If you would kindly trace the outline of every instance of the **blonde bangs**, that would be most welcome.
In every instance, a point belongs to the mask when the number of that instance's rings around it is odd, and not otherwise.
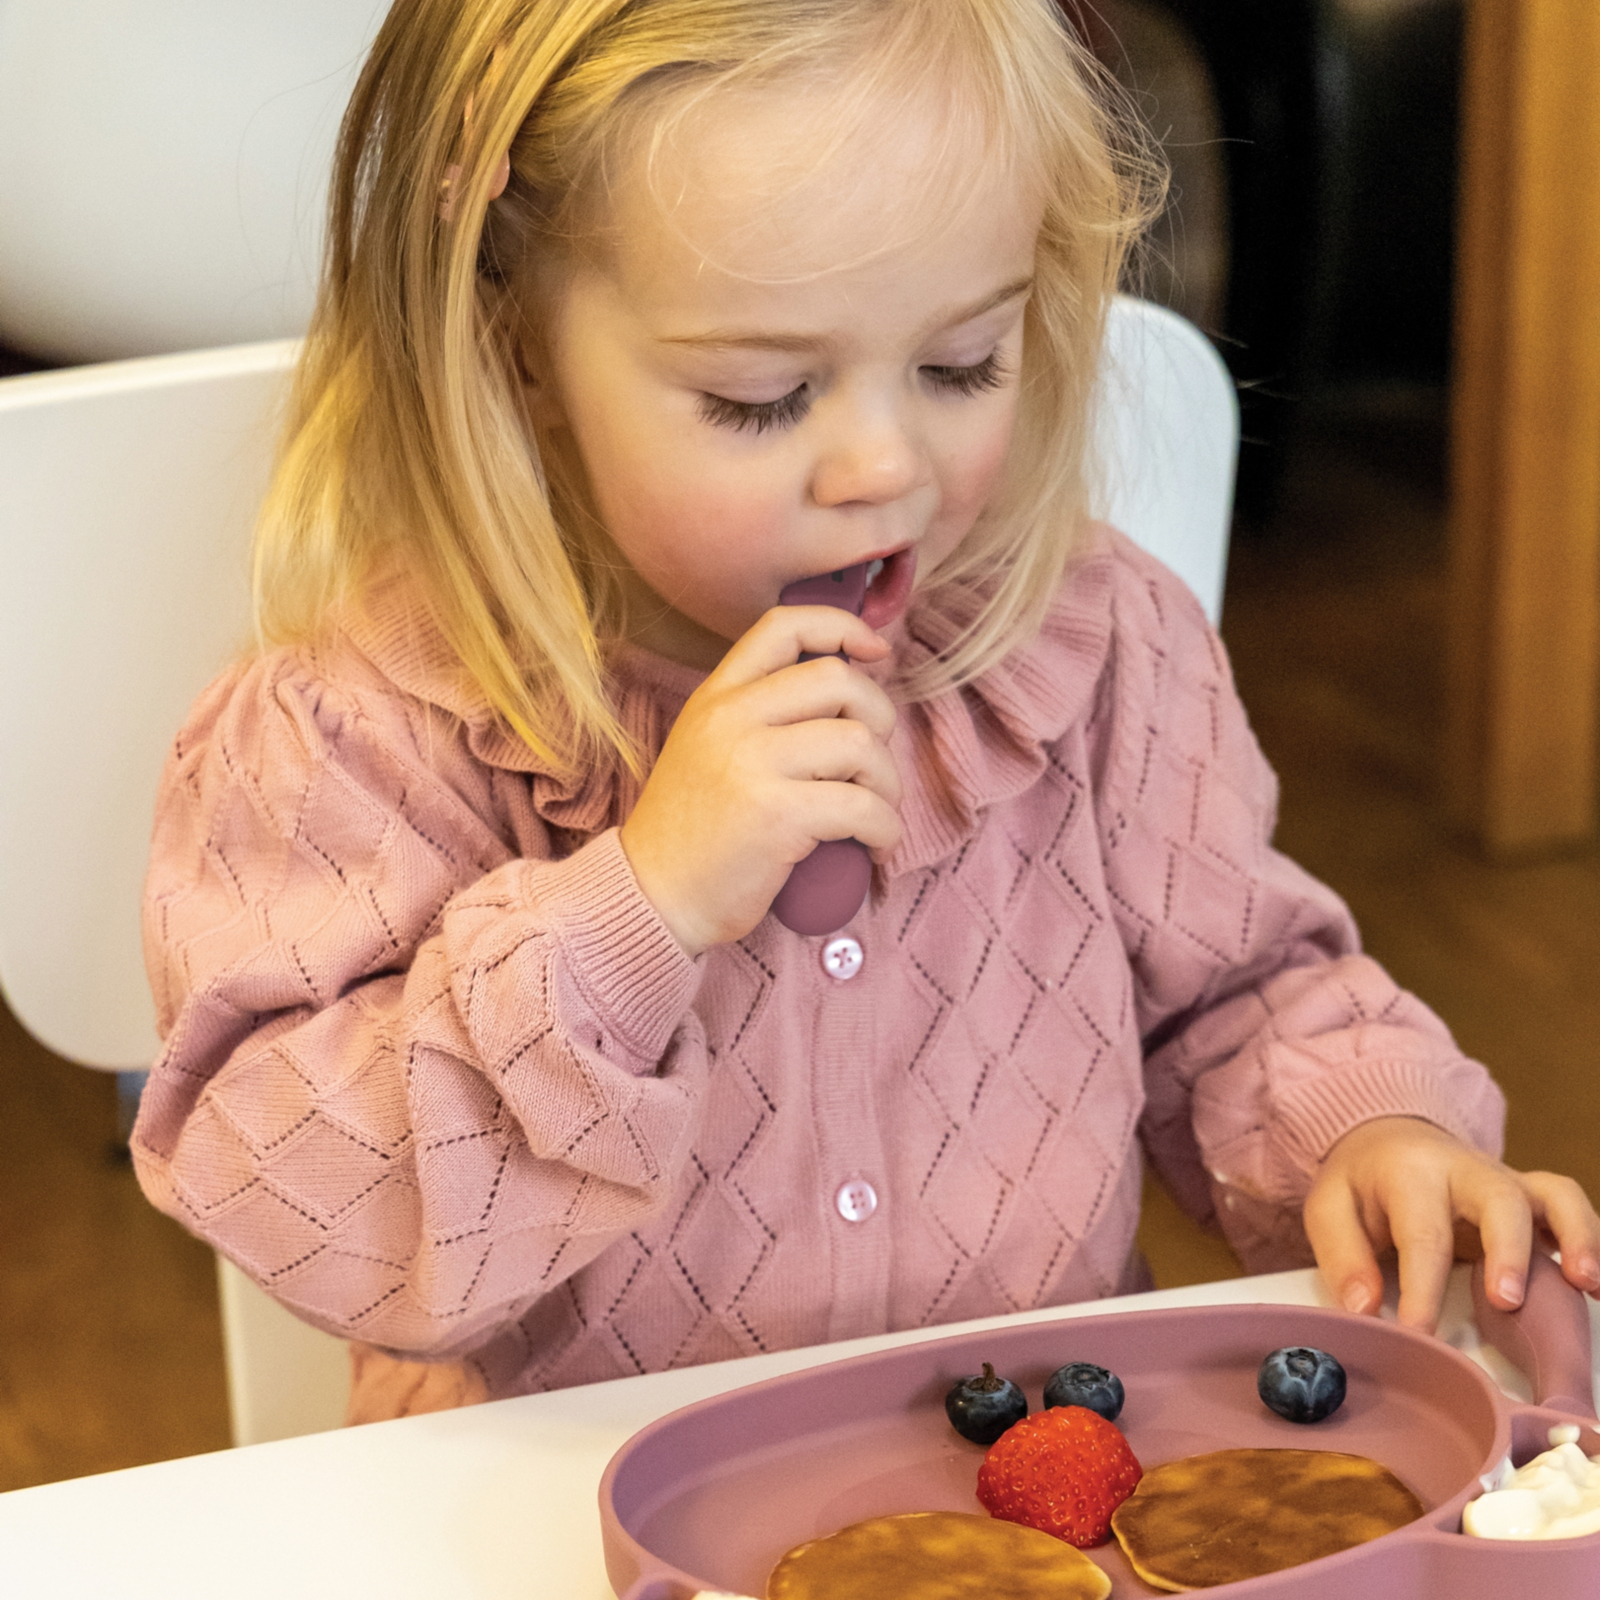
[[[1019,418],[1002,495],[918,598],[926,606],[980,584],[987,602],[950,651],[902,688],[912,698],[937,694],[977,675],[1035,632],[1076,546],[1083,515],[1090,400],[1105,315],[1130,245],[1159,202],[1161,171],[1110,82],[1069,32],[1051,0],[459,0],[398,0],[378,35],[341,129],[322,290],[297,376],[284,444],[256,540],[257,623],[264,643],[310,639],[382,573],[404,572],[424,601],[469,684],[552,771],[568,773],[602,760],[640,769],[605,688],[604,646],[625,624],[612,551],[570,463],[538,448],[524,407],[518,342],[541,317],[527,285],[597,243],[612,175],[637,153],[652,162],[680,119],[714,108],[717,95],[781,78],[813,83],[840,110],[832,155],[898,100],[950,97],[949,140],[982,137],[998,158],[1032,175],[1047,199],[1026,331]],[[491,178],[509,148],[513,176],[503,197],[490,203]],[[806,152],[815,170],[830,158],[827,147]]]

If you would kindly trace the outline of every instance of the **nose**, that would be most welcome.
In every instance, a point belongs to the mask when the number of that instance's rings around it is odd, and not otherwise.
[[[891,403],[875,405],[847,402],[835,408],[828,433],[812,472],[812,497],[818,505],[829,508],[886,504],[902,498],[930,480],[931,468],[924,446]]]

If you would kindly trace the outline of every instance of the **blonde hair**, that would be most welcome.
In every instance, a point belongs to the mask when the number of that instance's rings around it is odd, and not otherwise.
[[[901,691],[923,697],[972,679],[1037,628],[1075,545],[1084,507],[1090,399],[1105,316],[1129,247],[1159,201],[1160,171],[1100,71],[1046,0],[397,0],[377,37],[343,123],[333,184],[324,282],[297,376],[284,447],[256,540],[257,627],[267,642],[307,639],[381,571],[401,569],[420,590],[467,681],[539,758],[561,772],[612,754],[639,768],[606,692],[602,644],[623,623],[604,538],[561,460],[534,444],[522,398],[518,319],[539,320],[527,297],[529,263],[558,264],[596,239],[611,174],[689,101],[702,108],[724,89],[797,78],[863,108],[933,90],[964,95],[1007,160],[1023,163],[1045,194],[1012,455],[999,499],[918,596],[923,607],[951,601],[960,636]],[[513,175],[503,199],[489,201],[492,176],[509,148]]]

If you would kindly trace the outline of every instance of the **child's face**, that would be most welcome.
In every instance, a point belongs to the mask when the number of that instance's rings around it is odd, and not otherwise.
[[[869,157],[840,156],[824,174],[798,182],[789,159],[806,138],[815,99],[798,90],[717,112],[684,134],[650,189],[637,162],[620,180],[608,210],[616,241],[603,265],[580,266],[562,290],[550,326],[550,391],[535,408],[574,440],[598,511],[626,562],[635,637],[679,661],[708,667],[772,605],[786,582],[881,556],[886,564],[868,596],[866,620],[881,628],[904,612],[916,572],[925,577],[965,538],[996,488],[1011,439],[1022,351],[1023,315],[1041,215],[1039,202],[1004,170],[942,174],[931,185],[924,170],[936,130],[904,114],[875,133]],[[906,193],[949,197],[959,178],[970,197],[942,216]]]

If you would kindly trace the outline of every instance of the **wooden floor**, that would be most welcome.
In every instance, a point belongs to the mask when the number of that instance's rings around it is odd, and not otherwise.
[[[1425,408],[1393,405],[1356,426],[1328,421],[1294,451],[1281,510],[1270,527],[1242,531],[1234,546],[1224,624],[1242,693],[1284,787],[1279,843],[1345,895],[1362,923],[1369,950],[1449,1019],[1464,1047],[1491,1065],[1511,1097],[1510,1156],[1515,1163],[1573,1172],[1600,1194],[1600,858],[1593,853],[1517,867],[1485,865],[1444,831],[1435,792],[1441,685],[1442,515],[1435,432]],[[54,1060],[0,1016],[0,1490],[220,1447],[228,1438],[211,1255],[142,1203],[128,1166],[113,1155],[115,1112],[112,1081]],[[1224,1246],[1190,1226],[1158,1189],[1149,1194],[1141,1241],[1163,1286],[1225,1276],[1238,1269]]]
[[[229,1441],[213,1256],[144,1201],[124,1152],[118,1152],[115,1079],[57,1060],[28,1038],[8,1013],[0,1013],[0,1490],[225,1447]]]

